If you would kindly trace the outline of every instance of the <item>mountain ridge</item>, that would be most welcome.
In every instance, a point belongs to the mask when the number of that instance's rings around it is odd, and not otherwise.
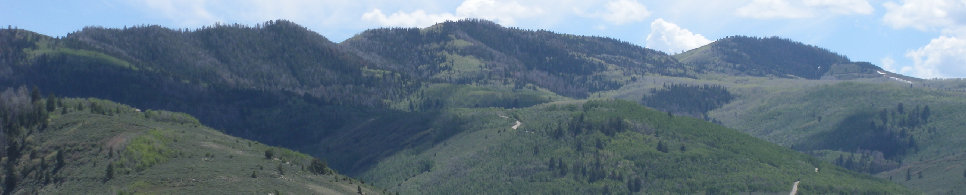
[[[844,79],[859,78],[865,78],[877,76],[875,71],[886,71],[868,62],[853,62],[843,55],[813,45],[809,45],[787,39],[775,37],[768,37],[730,36],[715,41],[707,45],[675,55],[683,63],[705,66],[713,71],[731,74],[758,76],[794,77],[810,79],[840,79],[837,77],[844,77]]]
[[[622,90],[642,90],[645,97],[649,93],[638,86],[679,86],[680,80],[706,82],[735,78],[734,84],[706,87],[709,93],[688,93],[689,87],[684,87],[685,92],[651,98],[674,98],[675,94],[733,94],[736,100],[675,107],[685,110],[696,105],[708,121],[722,116],[716,110],[749,101],[755,90],[741,84],[761,79],[773,79],[788,82],[889,81],[887,77],[870,71],[871,64],[851,63],[837,55],[826,56],[835,64],[826,72],[781,68],[775,63],[760,63],[765,68],[747,72],[716,68],[710,65],[683,61],[699,59],[673,56],[613,39],[508,28],[481,19],[440,23],[428,28],[398,28],[369,30],[340,43],[334,43],[294,23],[275,21],[254,27],[223,25],[191,31],[166,29],[156,26],[116,29],[91,28],[65,38],[27,39],[10,31],[0,34],[15,41],[2,42],[0,54],[14,56],[0,65],[0,70],[15,76],[0,78],[0,85],[35,85],[61,96],[106,98],[143,108],[182,111],[196,116],[204,123],[234,135],[293,149],[329,159],[332,166],[349,175],[358,176],[386,166],[385,162],[412,155],[429,155],[422,152],[454,144],[447,141],[469,137],[485,140],[493,135],[478,135],[477,120],[466,118],[469,114],[460,112],[496,109],[541,111],[531,107],[614,97]],[[628,184],[625,177],[601,180],[596,172],[589,183],[580,175],[581,185],[594,186],[589,192],[601,192]],[[523,121],[522,130],[532,132],[551,132],[555,126],[527,127],[541,122]],[[803,182],[803,192],[816,189],[812,182]],[[706,189],[681,189],[677,192],[704,193]],[[780,40],[779,44],[804,45],[788,40]],[[710,54],[698,57],[712,60],[721,57]],[[743,192],[739,189],[721,187],[731,192]],[[663,140],[669,142],[686,143],[690,141]],[[147,36],[156,31],[164,36]],[[796,62],[806,68],[808,61]],[[595,159],[585,159],[580,163],[590,163]],[[630,100],[637,102],[643,100],[639,96]],[[633,144],[652,145],[634,140]],[[760,89],[756,94],[771,93]],[[133,44],[121,43],[129,38]],[[599,140],[583,140],[590,144]]]

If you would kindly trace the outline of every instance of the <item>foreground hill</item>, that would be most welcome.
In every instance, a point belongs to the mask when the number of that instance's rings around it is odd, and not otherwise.
[[[800,181],[799,192],[820,194],[841,193],[901,194],[910,192],[893,183],[843,169],[808,156],[711,123],[688,117],[676,117],[626,101],[592,100],[545,104],[523,109],[455,109],[448,111],[460,122],[436,128],[449,128],[460,132],[432,146],[409,148],[381,161],[377,165],[359,176],[378,186],[385,186],[392,191],[417,194],[461,193],[506,194],[543,194],[564,193],[597,194],[661,193],[682,194],[698,193],[727,194],[756,192],[787,193],[795,181]]]
[[[104,100],[67,98],[63,99],[50,97],[31,102],[31,97],[22,89],[3,91],[2,114],[4,123],[3,194],[105,194],[146,193],[179,194],[262,194],[269,193],[320,194],[355,194],[360,190],[367,194],[380,193],[362,182],[335,173],[319,161],[313,162],[313,157],[286,149],[267,146],[258,142],[230,136],[202,125],[190,115],[164,111],[142,110]],[[16,121],[32,121],[33,123],[9,122]]]
[[[929,87],[931,80],[912,85],[902,82],[877,80],[858,82],[807,82],[783,80],[751,81],[768,83],[768,85],[741,83],[748,88],[734,88],[741,93],[749,94],[735,103],[711,112],[710,116],[729,126],[763,139],[809,153],[853,170],[875,174],[932,194],[956,192],[964,190],[966,167],[960,161],[965,160],[966,140],[961,139],[966,131],[962,123],[966,109],[966,94],[960,91],[941,90]]]
[[[736,76],[726,76],[711,74],[698,79],[667,77],[657,77],[647,78],[610,93],[613,97],[647,103],[659,98],[684,101],[668,101],[670,105],[660,105],[655,108],[702,107],[709,105],[715,106],[703,116],[706,120],[715,122],[765,140],[813,155],[828,162],[856,171],[873,174],[930,194],[954,193],[964,190],[966,167],[961,162],[966,159],[966,140],[962,139],[966,130],[962,123],[966,106],[966,93],[959,87],[965,83],[961,80],[919,81],[912,84],[885,77],[848,80],[811,80],[788,78]],[[712,97],[724,97],[732,99],[723,103]],[[663,93],[667,91],[684,91],[676,93]]]

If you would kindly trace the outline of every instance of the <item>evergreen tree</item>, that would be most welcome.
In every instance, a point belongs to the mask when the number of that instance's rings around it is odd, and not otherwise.
[[[330,174],[330,170],[327,166],[327,163],[317,158],[314,158],[311,163],[309,167],[309,169],[312,173],[325,175]]]
[[[905,177],[906,181],[907,181],[911,180],[912,176],[911,171],[911,169],[907,169],[906,178]]]
[[[46,110],[49,112],[53,112],[56,108],[57,104],[56,97],[52,94],[51,94],[47,96],[46,103]]]
[[[273,159],[274,157],[274,151],[270,149],[267,149],[264,154],[266,159]]]
[[[39,89],[35,86],[32,88],[31,95],[31,102],[35,102],[39,101],[42,97],[40,91],[39,93]]]
[[[278,164],[277,169],[277,170],[280,176],[281,175],[285,175],[284,170],[282,164]]]
[[[54,172],[56,172],[63,168],[66,164],[66,160],[64,155],[64,151],[61,150],[57,152],[56,158],[57,162],[55,167]]]
[[[105,171],[105,176],[104,180],[105,182],[110,180],[113,179],[114,175],[114,170],[113,163],[108,163],[108,165]]]
[[[658,145],[657,146],[657,150],[664,153],[668,153],[669,151],[668,152],[668,147],[666,145],[663,141],[659,141]]]
[[[924,122],[928,122],[928,119],[931,113],[930,114],[930,109],[928,105],[925,105],[923,109],[920,116],[923,121]]]

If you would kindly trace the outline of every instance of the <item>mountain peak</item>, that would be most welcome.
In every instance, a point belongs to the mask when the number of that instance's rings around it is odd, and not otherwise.
[[[699,66],[705,66],[708,70],[732,74],[755,76],[770,76],[813,79],[821,79],[826,76],[835,76],[841,74],[848,74],[852,76],[859,74],[866,76],[875,74],[880,68],[868,63],[859,63],[853,62],[846,57],[823,48],[794,41],[785,38],[771,37],[729,36],[707,45],[675,56],[679,60],[683,63]]]

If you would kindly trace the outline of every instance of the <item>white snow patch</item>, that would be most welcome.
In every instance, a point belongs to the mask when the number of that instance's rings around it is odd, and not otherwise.
[[[885,77],[887,77],[897,81],[909,84],[912,84],[913,82],[908,80],[902,79],[900,78],[887,75],[887,73],[877,70],[876,71],[877,73]]]

